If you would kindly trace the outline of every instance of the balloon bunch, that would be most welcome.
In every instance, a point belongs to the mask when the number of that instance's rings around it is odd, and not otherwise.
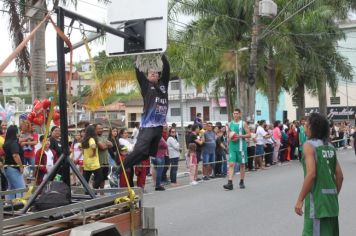
[[[32,123],[36,125],[42,126],[45,122],[48,117],[50,111],[49,111],[51,104],[51,100],[47,99],[40,100],[36,99],[33,103],[33,108],[31,112],[27,115],[27,119]],[[52,118],[55,125],[59,125],[60,121],[60,117],[59,110],[54,110],[54,113]]]

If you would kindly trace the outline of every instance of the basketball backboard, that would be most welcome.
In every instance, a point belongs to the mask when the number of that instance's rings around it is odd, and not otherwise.
[[[167,47],[168,5],[168,0],[112,0],[108,7],[108,20],[107,24],[114,28],[120,29],[122,31],[141,36],[144,40],[140,43],[136,43],[107,33],[106,51],[109,56],[120,56],[136,54],[142,54],[164,52]]]

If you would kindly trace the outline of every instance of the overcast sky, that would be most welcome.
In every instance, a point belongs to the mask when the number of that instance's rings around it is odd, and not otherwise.
[[[99,22],[106,22],[106,6],[102,4],[98,4],[96,0],[78,0],[78,5],[76,10],[73,6],[67,6],[66,8],[77,12],[77,13],[88,17]],[[8,13],[0,13],[0,36],[1,34],[0,41],[1,48],[0,59],[1,64],[5,59],[12,51],[12,42],[9,36],[8,25]],[[46,32],[46,61],[56,61],[56,34],[51,24],[48,24]],[[88,58],[87,53],[84,46],[74,51],[74,61],[84,60]],[[105,50],[105,45],[101,43],[94,42],[90,44],[92,49],[92,54],[95,55],[100,51]],[[71,36],[71,40],[73,44],[77,42],[81,39],[81,35],[78,30],[73,30]],[[11,72],[15,70],[15,66],[14,62],[6,68],[6,72]],[[52,15],[53,19],[56,23],[56,15]],[[3,9],[1,2],[0,4],[0,9]],[[69,25],[68,19],[65,25]],[[91,28],[86,27],[87,31]]]

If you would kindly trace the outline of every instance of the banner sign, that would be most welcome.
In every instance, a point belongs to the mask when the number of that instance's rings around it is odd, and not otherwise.
[[[340,107],[328,107],[327,110],[327,118],[330,120],[334,120],[332,119],[339,120],[347,120],[348,118],[353,119],[355,118],[356,111],[356,107],[348,107],[342,106]],[[317,107],[313,107],[315,108],[305,108],[305,115],[306,117],[310,115],[308,114],[315,113],[319,113],[320,109]]]

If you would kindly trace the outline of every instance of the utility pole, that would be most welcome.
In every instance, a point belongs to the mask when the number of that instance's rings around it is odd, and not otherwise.
[[[277,6],[273,0],[254,0],[253,13],[253,21],[251,39],[251,46],[250,61],[248,79],[249,85],[250,85],[248,93],[248,102],[249,100],[247,115],[247,119],[254,122],[255,116],[256,91],[257,66],[257,61],[259,34],[259,22],[260,16],[271,17],[276,16],[277,12]]]
[[[254,7],[252,31],[251,40],[251,51],[250,55],[249,76],[248,80],[250,87],[249,85],[248,98],[249,102],[248,104],[247,119],[253,121],[254,121],[255,117],[255,113],[256,93],[256,88],[257,66],[257,55],[258,41],[259,27],[258,23],[259,19],[259,4],[260,0],[254,0]]]
[[[180,110],[181,128],[181,136],[179,141],[180,141],[183,152],[182,151],[183,158],[185,155],[185,131],[184,126],[183,109],[183,89],[182,80],[180,76],[179,78],[179,90],[180,106]]]
[[[346,95],[347,109],[347,115],[348,125],[350,123],[349,112],[349,103],[348,88],[348,83],[347,79],[345,80],[346,84]]]

